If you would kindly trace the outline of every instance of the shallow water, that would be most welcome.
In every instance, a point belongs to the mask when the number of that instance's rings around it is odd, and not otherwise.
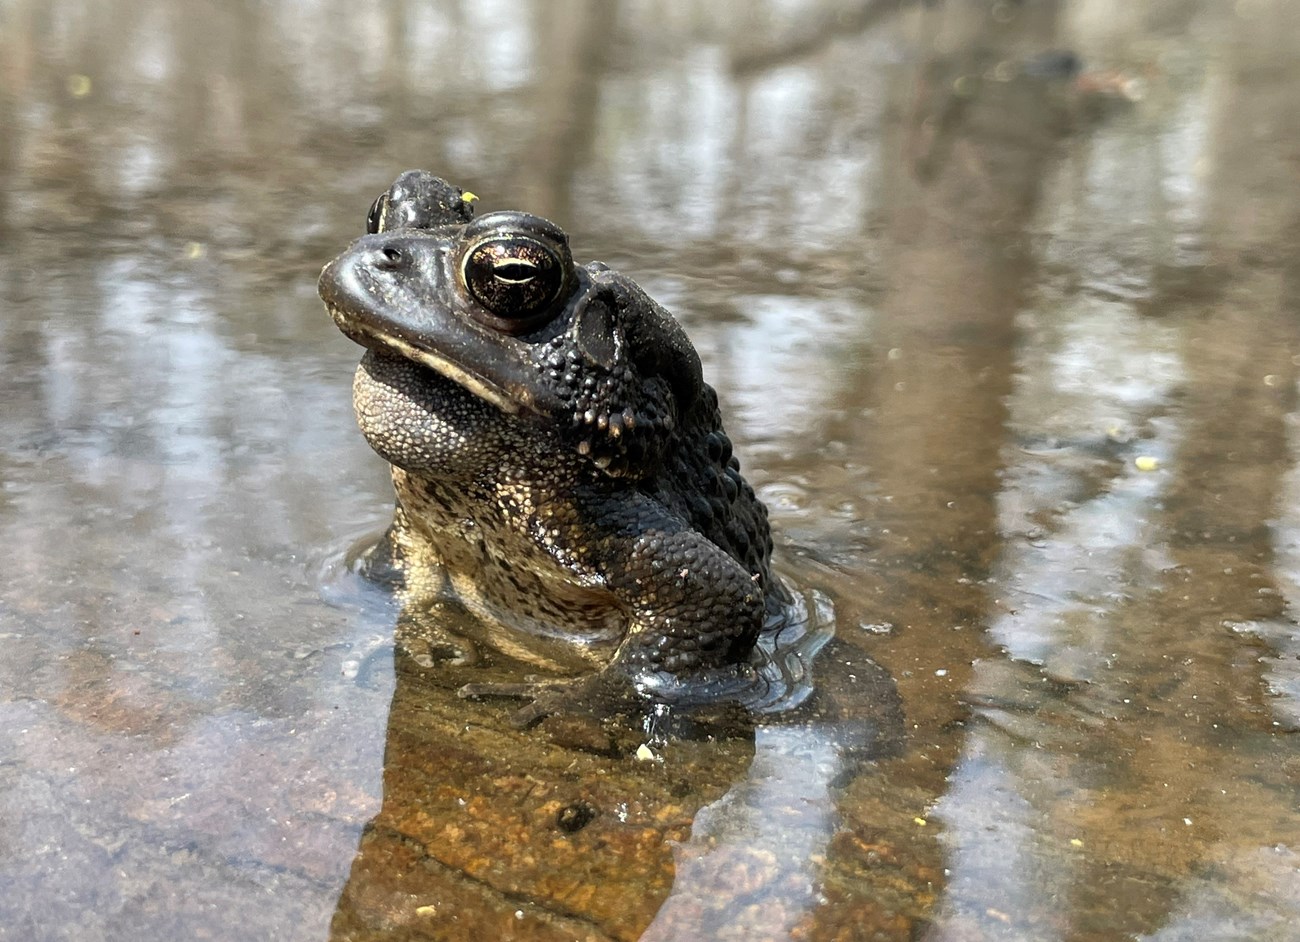
[[[629,939],[1300,940],[1300,641],[1290,604],[1300,600],[1300,110],[1300,6],[1287,0],[900,4],[797,0],[738,5],[620,0],[390,4],[0,0],[0,545],[0,939]],[[507,704],[460,702],[442,677],[393,641],[401,613],[380,591],[337,576],[336,561],[390,511],[390,484],[351,419],[348,382],[359,351],[334,330],[314,293],[318,268],[362,229],[369,201],[406,167],[428,167],[480,195],[483,207],[530,209],[566,227],[579,259],[600,258],[630,273],[685,322],[723,401],[747,475],[770,505],[784,571],[835,606],[836,636],[815,669],[831,710],[703,740],[654,738],[651,760],[510,729]]]

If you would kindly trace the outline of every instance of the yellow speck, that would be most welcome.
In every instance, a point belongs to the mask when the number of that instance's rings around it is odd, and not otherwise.
[[[478,200],[480,198],[475,194],[465,190],[462,194],[462,200],[467,203],[471,203]]]
[[[1071,846],[1076,847],[1083,847],[1083,840],[1076,838],[1072,838],[1069,842]]]
[[[70,74],[66,80],[66,87],[69,94],[75,98],[83,98],[89,95],[92,90],[92,81],[90,77],[84,74]]]
[[[1147,472],[1156,471],[1159,467],[1159,461],[1155,456],[1138,456],[1135,460],[1135,466],[1140,471]]]
[[[437,914],[437,907],[434,905],[421,905],[414,910],[417,916],[432,916]]]
[[[205,246],[200,242],[192,241],[186,244],[185,255],[186,259],[195,260],[201,258],[206,254]]]
[[[654,761],[658,758],[648,745],[643,743],[637,749],[635,753],[635,758],[639,761]]]
[[[919,816],[913,818],[913,821],[917,826],[924,827],[928,825],[928,821],[924,818]]]
[[[1263,377],[1264,384],[1271,387],[1276,386],[1278,382],[1278,377],[1274,374],[1268,374]]]

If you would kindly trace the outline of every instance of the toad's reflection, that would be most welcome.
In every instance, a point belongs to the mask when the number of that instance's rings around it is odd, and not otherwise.
[[[637,760],[636,744],[647,739],[644,729],[610,733],[610,726],[550,722],[534,730],[517,730],[509,722],[510,706],[499,701],[467,701],[455,695],[466,669],[428,660],[429,620],[463,620],[463,613],[446,609],[405,614],[398,620],[396,687],[388,724],[382,808],[367,827],[333,921],[332,939],[665,939],[714,937],[719,927],[747,924],[781,936],[815,907],[838,817],[835,805],[839,787],[879,756],[895,752],[901,739],[901,711],[893,682],[883,670],[856,655],[852,674],[825,678],[825,695],[820,686],[791,713],[763,716],[759,722],[716,719],[695,725],[693,735],[651,736],[653,756]],[[832,640],[817,669],[842,673],[847,659]]]

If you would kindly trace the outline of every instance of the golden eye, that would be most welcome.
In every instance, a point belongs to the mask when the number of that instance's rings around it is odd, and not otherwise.
[[[549,309],[557,300],[566,280],[565,261],[554,247],[527,235],[507,233],[487,239],[472,246],[462,261],[462,279],[471,296],[493,316],[510,321],[532,320]]]

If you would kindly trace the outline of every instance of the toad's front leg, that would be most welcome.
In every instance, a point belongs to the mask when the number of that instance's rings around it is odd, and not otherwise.
[[[630,707],[643,711],[650,703],[691,698],[716,686],[717,676],[745,663],[764,621],[764,602],[761,584],[737,560],[659,503],[641,494],[583,513],[601,521],[601,528],[590,538],[585,558],[627,617],[625,634],[611,661],[594,676],[533,684],[470,684],[460,690],[463,697],[508,696],[531,698],[533,702],[516,713],[514,722],[525,726],[557,711],[608,714]]]

